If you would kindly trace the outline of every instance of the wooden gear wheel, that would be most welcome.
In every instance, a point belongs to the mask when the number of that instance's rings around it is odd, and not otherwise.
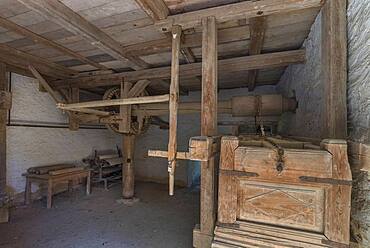
[[[129,134],[136,135],[142,134],[143,133],[147,131],[150,125],[151,120],[150,116],[131,116],[131,129]],[[109,89],[104,93],[103,100],[119,99],[121,94],[121,90],[118,86],[113,88]],[[106,126],[115,132],[122,134],[124,134],[125,133],[119,131],[119,124],[117,123],[108,123],[110,124],[106,124]],[[119,106],[110,106],[105,108],[105,110],[115,114],[119,114]],[[139,96],[145,96],[149,94],[145,91]]]

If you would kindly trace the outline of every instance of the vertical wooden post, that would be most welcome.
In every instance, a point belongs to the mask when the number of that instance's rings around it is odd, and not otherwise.
[[[324,96],[326,97],[326,101],[324,105],[324,120],[322,134],[322,138],[330,138],[343,139],[347,138],[347,111],[346,94],[347,72],[347,41],[346,0],[336,1],[331,0],[326,2],[322,11],[322,70],[325,88]]]
[[[5,193],[6,187],[6,128],[8,109],[4,107],[5,108],[0,108],[0,194]],[[2,63],[0,63],[0,91],[7,91],[8,89],[8,82],[7,78],[6,65]]]
[[[217,57],[218,53],[217,46],[217,26],[215,17],[210,17],[202,19],[203,32],[202,47],[202,95],[201,118],[201,136],[213,136],[217,135],[217,94],[218,78]],[[207,162],[201,162],[201,185],[200,228],[201,233],[210,237],[209,241],[212,241],[213,234],[216,215],[215,190],[215,161],[213,157]],[[205,245],[210,247],[211,243]]]
[[[134,186],[135,182],[134,165],[134,160],[135,140],[135,136],[133,135],[123,135],[123,147],[122,151],[123,155],[123,168],[122,172],[123,188],[122,194],[124,199],[129,199],[134,197]]]
[[[169,132],[168,155],[168,161],[169,183],[169,195],[174,195],[175,175],[176,164],[177,142],[177,123],[178,113],[179,91],[179,59],[180,53],[181,35],[182,31],[180,26],[174,26],[172,29],[172,51],[171,74],[170,96],[169,107]]]
[[[120,122],[119,126],[119,130],[122,132],[127,134],[130,133],[131,127],[131,105],[123,105],[121,106],[120,107],[120,117],[122,118],[122,122]],[[121,98],[128,98],[129,96],[129,92],[132,87],[132,83],[123,81],[121,85]]]
[[[79,122],[77,118],[75,118],[75,114],[71,114],[73,113],[69,114],[69,129],[72,131],[77,131],[79,128]],[[74,87],[70,89],[70,95],[71,103],[78,103],[79,101],[79,96],[80,98],[79,92],[79,88]]]
[[[329,187],[327,192],[328,196],[326,204],[326,208],[325,212],[329,215],[328,219],[325,223],[325,236],[331,241],[342,244],[349,244],[350,240],[350,234],[349,230],[350,224],[351,200],[351,186],[337,184],[339,185],[333,185]],[[339,139],[329,140],[327,139],[322,141],[321,146],[330,153],[332,154],[333,168],[333,178],[338,180],[351,181],[352,177],[350,166],[348,162],[347,149],[347,142],[344,140],[337,140]]]

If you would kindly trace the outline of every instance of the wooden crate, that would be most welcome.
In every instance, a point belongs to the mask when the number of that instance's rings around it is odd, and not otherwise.
[[[269,137],[245,136],[247,137],[223,137],[221,144],[221,152],[219,178],[218,219],[220,225],[216,228],[215,241],[220,240],[221,233],[228,232],[229,237],[236,230],[243,231],[234,237],[240,241],[247,240],[253,243],[248,237],[252,239],[266,235],[262,232],[250,233],[249,229],[241,230],[235,227],[244,222],[246,226],[257,222],[261,228],[274,228],[279,231],[287,233],[282,239],[293,239],[296,231],[309,235],[313,233],[322,235],[321,245],[338,246],[349,245],[349,225],[351,190],[351,174],[347,156],[347,143],[340,140],[324,140],[319,147],[306,142],[302,142]],[[287,246],[282,243],[277,247],[291,247],[290,242],[286,241]],[[274,247],[275,242],[272,238],[269,247]],[[263,244],[269,243],[267,235],[264,239]],[[231,230],[226,230],[228,226]],[[240,239],[241,234],[244,238]]]

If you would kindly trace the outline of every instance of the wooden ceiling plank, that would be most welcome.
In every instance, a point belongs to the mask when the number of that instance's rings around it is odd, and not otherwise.
[[[51,76],[55,78],[65,78],[73,75],[79,73],[76,71],[68,68],[58,64],[52,62],[46,59],[29,54],[13,48],[8,46],[4,44],[0,44],[0,54],[1,52],[0,60],[8,64],[11,64],[17,67],[25,68],[29,65],[37,65],[36,67],[42,71],[42,73]]]
[[[250,36],[249,55],[257,55],[261,53],[262,52],[266,29],[266,17],[254,17],[256,18],[252,18],[249,20],[250,32]],[[256,85],[256,81],[258,74],[258,70],[252,70],[248,72],[248,89],[249,91],[253,91]]]
[[[290,64],[305,63],[305,50],[295,50],[291,51],[281,52],[234,58],[221,60],[219,62],[219,73],[230,72],[237,72],[258,69],[273,68],[290,65]],[[108,74],[91,77],[82,77],[60,81],[56,81],[52,82],[53,87],[62,88],[74,86],[85,88],[107,85],[119,85],[123,76],[126,80],[133,81],[159,79],[169,79],[171,76],[171,67],[162,67],[158,68],[155,68],[136,71]],[[180,74],[181,78],[193,78],[201,75],[202,68],[202,63],[194,63],[188,64],[180,65]]]
[[[135,0],[139,5],[152,19],[156,21],[158,20],[162,20],[167,18],[169,14],[169,10],[167,6],[163,0]]]
[[[0,26],[1,26],[9,30],[9,31],[13,31],[18,33],[30,39],[35,43],[39,43],[57,50],[63,53],[75,58],[84,63],[89,64],[99,69],[103,69],[104,70],[108,69],[108,68],[84,57],[77,53],[57,43],[47,39],[42,36],[35,33],[4,18],[0,18]]]
[[[123,52],[120,43],[115,40],[94,25],[89,22],[77,13],[72,10],[59,1],[57,0],[17,0],[31,9],[53,21],[70,31],[78,35],[82,36],[86,39],[91,42],[91,44],[99,48],[116,59],[125,63],[129,62],[132,68],[136,70],[149,67],[146,62],[137,57],[127,56]]]
[[[158,29],[164,32],[170,32],[173,25],[180,25],[184,30],[196,27],[201,25],[201,19],[210,16],[215,16],[218,22],[227,22],[227,21],[264,16],[275,14],[282,14],[305,9],[320,7],[324,4],[324,0],[262,0],[258,1],[248,1],[200,10],[177,15],[170,16],[167,18],[156,23]]]

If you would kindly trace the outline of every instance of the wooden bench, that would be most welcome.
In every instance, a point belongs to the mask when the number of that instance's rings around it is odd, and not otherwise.
[[[59,174],[57,173],[54,174],[52,173],[40,175],[34,174],[23,174],[26,178],[25,197],[25,203],[28,205],[31,201],[31,187],[32,183],[47,184],[47,208],[52,208],[52,202],[53,188],[55,184],[63,182],[68,182],[68,188],[70,189],[72,181],[77,180],[81,178],[86,178],[86,194],[89,195],[90,193],[90,170],[82,169],[84,170],[79,170],[71,171]]]

